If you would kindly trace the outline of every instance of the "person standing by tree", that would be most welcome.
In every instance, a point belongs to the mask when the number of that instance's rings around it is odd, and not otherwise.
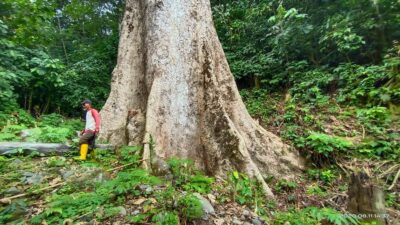
[[[89,145],[90,143],[94,143],[96,136],[99,132],[100,126],[100,117],[98,112],[96,109],[92,108],[92,102],[89,100],[85,100],[81,103],[83,107],[86,112],[85,121],[85,129],[81,131],[81,136],[79,141],[80,149],[80,155],[79,159],[82,160],[86,160],[86,157],[89,149]],[[93,156],[94,154],[94,149],[92,152]]]

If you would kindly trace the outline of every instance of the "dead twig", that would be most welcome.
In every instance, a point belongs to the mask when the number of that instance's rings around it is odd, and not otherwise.
[[[39,192],[54,188],[63,185],[67,183],[65,182],[60,182],[62,183],[57,183],[53,185],[50,185],[50,186],[35,190],[29,193],[25,193],[16,195],[13,196],[0,199],[0,203],[6,204],[10,204],[12,199],[14,199],[26,196],[33,194],[36,194],[36,192]]]
[[[396,175],[395,176],[395,177],[392,184],[391,185],[388,189],[389,190],[393,189],[393,188],[397,183],[397,181],[400,175],[400,169],[399,169]]]
[[[380,173],[379,178],[382,178],[396,170],[396,169],[400,167],[400,164],[395,164],[397,165],[394,165],[387,170],[381,174]]]
[[[123,165],[113,168],[106,170],[106,172],[111,172],[116,170],[121,169],[134,164],[139,163],[143,161],[145,161],[145,159],[141,159],[143,160],[138,160],[140,161],[130,163]]]

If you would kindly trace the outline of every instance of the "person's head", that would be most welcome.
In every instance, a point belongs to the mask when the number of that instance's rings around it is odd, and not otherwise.
[[[81,103],[83,108],[86,110],[92,109],[91,108],[92,106],[92,102],[89,100],[87,99],[85,100]]]

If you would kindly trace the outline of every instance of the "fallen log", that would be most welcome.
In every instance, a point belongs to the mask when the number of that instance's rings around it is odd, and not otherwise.
[[[66,144],[52,143],[44,143],[24,142],[0,142],[0,155],[4,155],[20,153],[20,149],[24,154],[29,154],[34,151],[36,151],[45,155],[54,154],[61,154],[72,151],[76,151],[78,150],[74,147]],[[115,147],[111,145],[107,144],[96,144],[95,148],[97,149],[114,150]]]

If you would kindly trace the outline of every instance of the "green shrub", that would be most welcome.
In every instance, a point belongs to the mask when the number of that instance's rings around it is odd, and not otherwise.
[[[42,131],[39,137],[38,136],[38,141],[49,143],[63,143],[67,141],[69,139],[73,137],[75,133],[71,130],[67,128],[61,128],[45,126],[41,128]]]
[[[55,156],[53,157],[49,157],[46,161],[47,165],[50,167],[57,167],[64,166],[66,163],[66,159],[65,157]]]
[[[40,126],[51,126],[55,127],[59,126],[65,122],[65,119],[59,114],[53,113],[51,114],[43,115],[39,118],[40,124]]]
[[[321,133],[313,132],[306,138],[306,146],[310,147],[310,152],[308,152],[312,158],[315,162],[320,164],[324,161],[332,159],[340,153],[344,153],[348,150],[353,146],[351,142],[342,138],[329,135]]]
[[[175,183],[177,186],[181,186],[186,183],[190,181],[190,179],[194,172],[194,161],[186,159],[182,159],[172,158],[167,160],[167,162],[174,177]]]
[[[336,172],[330,169],[318,170],[320,169],[310,169],[306,171],[308,172],[307,173],[310,178],[315,180],[319,180],[325,183],[325,184],[329,184],[334,181],[337,177]]]
[[[315,184],[308,186],[306,192],[309,195],[314,195],[323,197],[327,195],[326,191],[322,189],[319,185]]]
[[[141,157],[140,154],[142,147],[140,146],[124,146],[119,149],[120,156],[120,160],[124,163],[131,163],[138,164]]]
[[[291,191],[295,189],[296,187],[297,189],[297,184],[296,182],[284,179],[282,179],[278,181],[275,187],[275,190],[280,191],[278,192],[285,191]]]
[[[19,137],[12,133],[2,133],[4,132],[0,133],[0,141],[10,141],[19,140]]]
[[[391,76],[390,70],[386,66],[380,65],[363,66],[349,63],[340,65],[334,70],[335,73],[339,79],[338,83],[340,87],[339,90],[338,101],[342,103],[351,103],[361,105],[375,105],[388,104],[395,101],[397,96],[396,92],[399,91],[394,88],[386,87],[384,82],[381,81],[389,80]]]
[[[385,131],[387,126],[390,124],[391,120],[390,113],[388,109],[384,107],[371,107],[373,108],[365,109],[358,109],[356,110],[356,114],[358,119],[362,124],[365,127],[366,131],[372,134],[383,134]]]
[[[369,158],[386,159],[393,160],[397,160],[400,156],[400,145],[394,141],[386,140],[367,139],[357,146],[356,151],[362,155],[363,155]]]
[[[320,177],[323,182],[328,184],[334,181],[337,177],[337,176],[334,171],[328,169],[326,170],[322,170],[320,174]]]
[[[189,220],[198,219],[202,217],[203,215],[203,210],[202,205],[200,201],[195,195],[191,194],[186,194],[178,200],[178,205],[180,209],[181,215],[185,218]]]
[[[251,116],[257,118],[261,118],[264,122],[268,121],[271,117],[271,115],[275,114],[275,109],[273,104],[271,104],[271,96],[268,96],[267,90],[264,89],[248,90],[245,89],[240,91],[240,93],[246,105],[246,107]]]
[[[60,125],[63,127],[68,128],[74,131],[78,131],[82,130],[84,125],[82,121],[79,119],[68,119],[62,124]]]
[[[179,225],[179,218],[177,214],[173,212],[159,212],[159,213],[153,216],[152,219],[152,223],[153,221],[155,225]]]
[[[228,175],[228,180],[229,190],[231,193],[232,200],[237,202],[240,204],[246,204],[250,206],[254,206],[254,202],[261,206],[263,200],[265,200],[263,198],[259,198],[259,196],[263,196],[263,194],[258,184],[247,176],[247,175],[240,173],[236,171],[234,171]]]
[[[18,141],[22,138],[19,137],[20,132],[28,127],[21,125],[12,124],[6,126],[1,130],[0,137],[0,141]]]
[[[27,112],[25,110],[19,109],[11,109],[13,110],[4,111],[0,111],[0,129],[5,126],[8,125],[23,125],[29,127],[30,127],[34,126],[36,122],[35,121],[33,117]]]
[[[214,178],[205,176],[201,174],[197,174],[195,175],[190,177],[188,182],[183,185],[183,188],[188,191],[192,191],[202,193],[208,193],[210,192],[212,187],[211,186],[214,181]]]

